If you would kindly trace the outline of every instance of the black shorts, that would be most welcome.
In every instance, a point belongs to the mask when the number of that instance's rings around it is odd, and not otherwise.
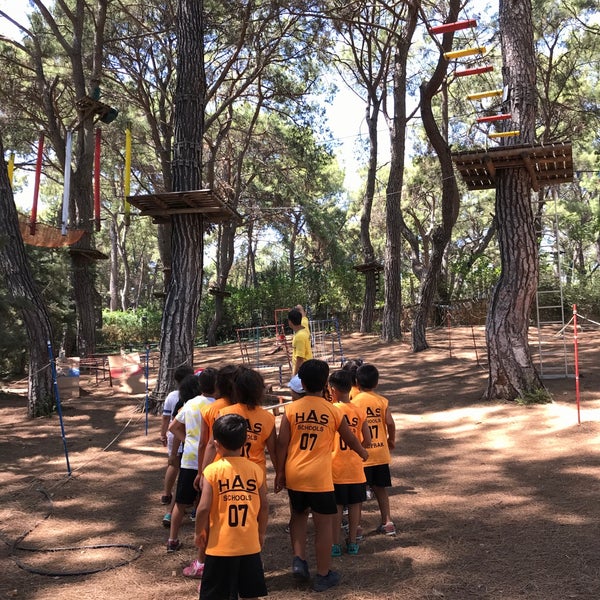
[[[364,467],[364,471],[368,485],[378,487],[391,487],[391,476],[389,466],[388,464],[382,464],[380,465],[376,465]]]
[[[266,586],[261,557],[260,553],[229,557],[206,555],[199,597],[200,600],[238,600],[238,595],[242,598],[250,598],[266,596],[268,594]]]
[[[186,505],[192,505],[196,500],[198,493],[196,489],[194,488],[193,483],[197,475],[198,471],[194,469],[181,468],[177,480],[176,495],[175,499],[176,503]]]
[[[366,501],[366,483],[356,483],[352,484],[334,484],[336,501],[337,505],[347,505],[358,504]]]
[[[308,492],[292,490],[288,489],[288,494],[292,510],[299,513],[305,512],[309,508],[314,512],[320,514],[337,514],[337,505],[334,491],[326,492]]]

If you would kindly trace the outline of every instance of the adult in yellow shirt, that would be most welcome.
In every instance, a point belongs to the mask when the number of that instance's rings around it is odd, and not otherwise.
[[[308,331],[310,338],[310,331],[309,320],[306,312],[303,306],[299,304],[294,308],[297,310],[301,313],[302,317],[301,323],[304,328]]]
[[[310,335],[309,331],[302,323],[302,314],[296,307],[288,312],[288,324],[294,333],[292,341],[292,376],[296,375],[301,365],[306,361],[312,358],[312,353]]]

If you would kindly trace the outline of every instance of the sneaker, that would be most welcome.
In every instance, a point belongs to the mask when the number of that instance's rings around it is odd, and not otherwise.
[[[368,487],[366,492],[366,496],[367,500],[371,500],[374,496],[374,494],[372,488]]]
[[[189,517],[192,522],[195,522],[196,516],[196,509],[193,509],[191,513],[190,512],[190,517]]]
[[[162,519],[162,523],[165,528],[170,528],[171,520],[171,515],[170,513],[166,513],[163,517]]]
[[[332,545],[331,556],[334,557],[341,557],[342,555],[342,549],[340,544],[334,544]]]
[[[188,566],[183,569],[183,575],[186,577],[201,579],[203,573],[204,567],[204,563],[200,562],[196,559]]]
[[[358,526],[357,529],[356,541],[362,541],[364,537],[363,532],[363,530],[361,526]]]
[[[177,551],[182,548],[182,543],[177,539],[178,540],[173,540],[169,539],[167,542],[167,552],[169,553]]]
[[[342,521],[341,528],[345,533],[347,536],[349,533],[349,523],[347,519],[343,519]]]
[[[393,522],[389,522],[379,526],[376,531],[377,533],[384,534],[389,536],[393,536],[396,535],[396,530]]]
[[[313,590],[319,592],[325,591],[326,590],[337,585],[340,581],[341,577],[339,573],[330,570],[326,576],[324,576],[317,574],[314,579],[313,584]]]
[[[292,573],[295,579],[302,581],[308,580],[310,576],[307,561],[300,558],[294,555],[292,566]]]
[[[357,555],[359,551],[359,545],[356,543],[348,543],[347,546],[347,553],[350,555]]]

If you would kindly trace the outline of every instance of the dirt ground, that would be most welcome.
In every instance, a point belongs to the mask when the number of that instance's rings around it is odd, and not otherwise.
[[[364,504],[363,525],[366,533],[359,555],[334,559],[335,568],[343,574],[340,586],[323,595],[333,599],[466,600],[551,600],[600,599],[600,330],[583,332],[579,335],[581,408],[579,424],[574,379],[553,379],[546,382],[555,399],[552,404],[524,407],[511,403],[481,402],[487,376],[473,329],[430,331],[431,350],[413,356],[407,344],[382,344],[376,337],[354,334],[343,338],[345,356],[363,358],[377,365],[381,373],[380,391],[389,398],[398,432],[392,467],[391,507],[399,534],[392,538],[373,533],[379,521],[375,500]],[[63,401],[64,429],[72,475],[68,478],[59,418],[26,420],[23,384],[15,383],[0,396],[0,442],[2,466],[0,493],[0,598],[45,600],[93,598],[97,600],[126,600],[191,599],[197,597],[197,581],[182,578],[181,569],[193,556],[193,523],[186,520],[180,535],[185,547],[178,553],[166,554],[160,499],[166,456],[159,440],[160,417],[146,416],[135,410],[144,396],[120,396],[103,380],[82,376],[82,397]],[[270,597],[285,600],[315,597],[308,587],[297,587],[290,574],[291,552],[285,529],[289,514],[286,494],[270,494],[270,524],[263,554]],[[198,352],[198,365],[216,365],[240,360],[235,345]],[[312,551],[308,562],[315,571]]]

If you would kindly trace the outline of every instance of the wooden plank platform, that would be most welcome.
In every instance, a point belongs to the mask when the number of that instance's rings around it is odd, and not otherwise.
[[[529,173],[533,190],[538,192],[540,188],[573,181],[573,171],[572,148],[571,142],[562,142],[553,144],[519,145],[497,147],[488,149],[474,150],[452,154],[452,160],[470,190],[490,189],[496,187],[496,172],[501,169],[514,168],[525,168]]]
[[[216,196],[210,188],[201,190],[178,192],[166,192],[144,195],[128,196],[127,199],[129,203],[139,209],[142,216],[152,216],[155,222],[168,222],[173,214],[187,214],[198,213],[206,216],[206,222],[215,223],[241,219],[239,214]]]
[[[361,273],[370,272],[374,271],[375,272],[380,272],[384,270],[384,266],[380,263],[376,262],[370,262],[372,263],[367,263],[353,266],[353,269]]]

